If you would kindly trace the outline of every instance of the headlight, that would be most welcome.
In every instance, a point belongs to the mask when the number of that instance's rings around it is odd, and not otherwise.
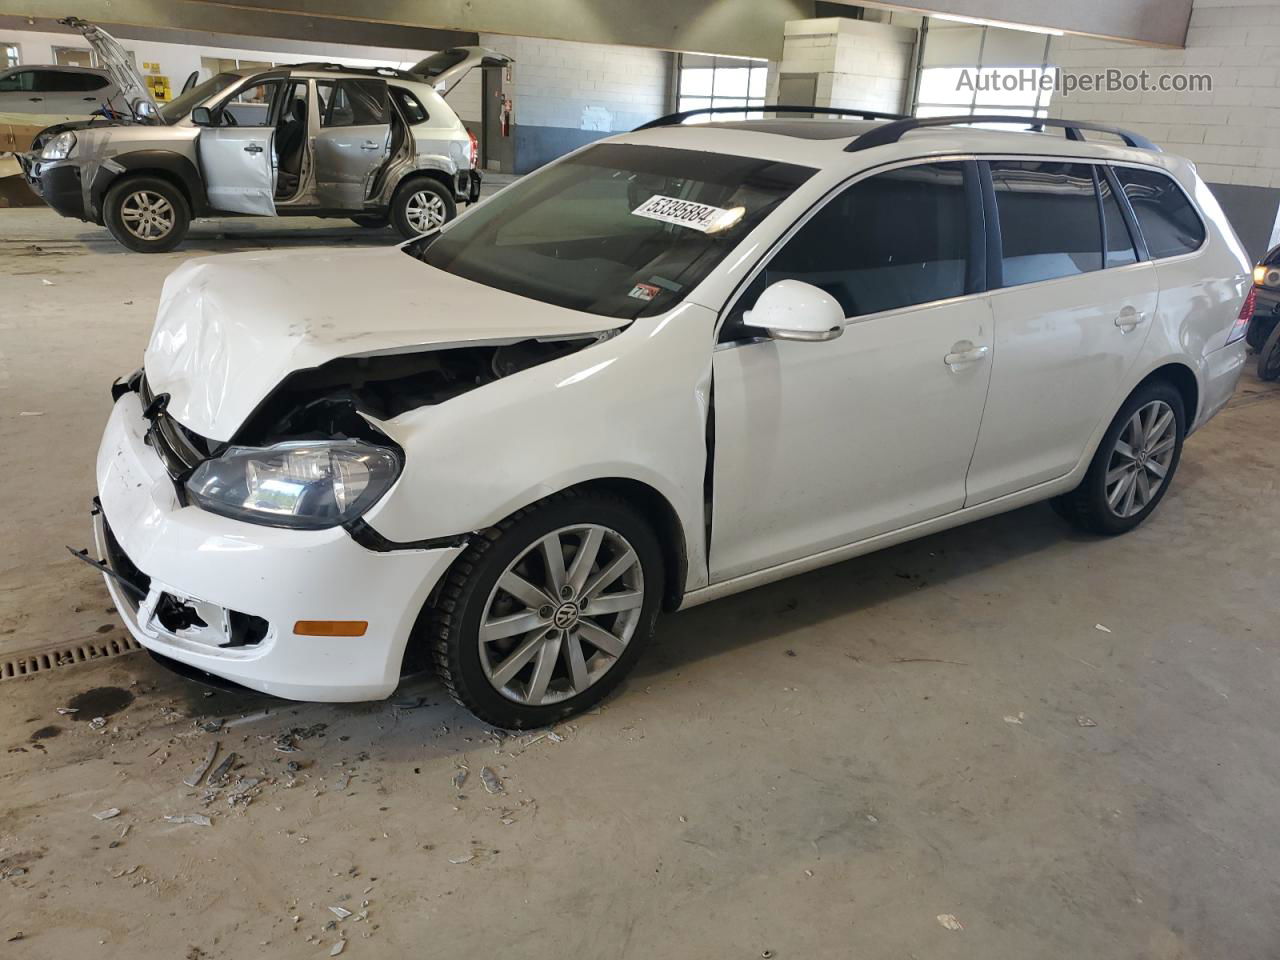
[[[268,448],[235,447],[196,468],[185,485],[193,500],[208,511],[258,524],[308,529],[330,528],[358,518],[391,487],[402,467],[397,452],[357,440],[285,442]]]
[[[60,160],[68,157],[76,145],[76,135],[70,131],[65,131],[56,135],[45,144],[41,152],[41,158],[47,160]]]

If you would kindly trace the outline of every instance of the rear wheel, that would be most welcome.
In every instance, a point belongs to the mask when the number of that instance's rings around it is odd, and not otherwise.
[[[456,204],[450,191],[438,181],[430,178],[418,177],[400,186],[393,197],[390,213],[391,221],[404,238],[410,239],[432,231],[456,217]]]
[[[662,593],[663,561],[658,541],[645,519],[624,501],[610,495],[567,492],[523,510],[477,537],[451,568],[432,613],[431,639],[438,674],[456,700],[484,721],[503,727],[521,729],[546,725],[594,705],[619,683],[634,665],[653,630]]]
[[[1277,324],[1260,350],[1258,359],[1257,372],[1259,379],[1266,381],[1274,381],[1280,378],[1280,324]]]
[[[1249,347],[1256,352],[1260,351],[1273,331],[1278,325],[1276,316],[1271,315],[1256,315],[1250,320],[1246,330],[1246,341]]]
[[[1178,465],[1185,433],[1185,413],[1181,394],[1166,381],[1153,381],[1136,390],[1117,415],[1106,433],[1081,484],[1074,491],[1055,499],[1054,509],[1076,526],[1089,532],[1107,535],[1123,533],[1136,527],[1152,513],[1166,492]]]
[[[134,251],[148,253],[166,252],[175,248],[186,235],[190,222],[190,212],[186,199],[174,185],[160,178],[137,176],[118,181],[108,190],[104,198],[104,221],[112,236],[123,245]]]

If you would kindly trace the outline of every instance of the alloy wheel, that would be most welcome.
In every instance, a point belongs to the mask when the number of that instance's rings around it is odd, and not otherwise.
[[[160,194],[147,190],[140,190],[128,195],[121,204],[120,213],[121,220],[129,233],[142,240],[153,241],[163,238],[173,230],[176,222],[176,213],[172,204]]]
[[[1129,419],[1121,431],[1112,451],[1107,470],[1105,488],[1108,507],[1118,518],[1128,518],[1140,513],[1151,502],[1165,482],[1175,453],[1177,434],[1176,416],[1169,404],[1162,400],[1154,400],[1139,408]]]
[[[641,621],[644,593],[643,571],[636,551],[619,532],[599,524],[581,524],[555,530],[525,549],[505,570],[488,597],[481,618],[478,637],[481,666],[490,684],[505,697],[524,706],[540,706],[568,699],[588,689],[617,664]]]
[[[405,209],[405,217],[410,226],[419,233],[426,233],[437,228],[445,223],[447,214],[446,206],[442,198],[431,191],[419,190],[408,199]]]

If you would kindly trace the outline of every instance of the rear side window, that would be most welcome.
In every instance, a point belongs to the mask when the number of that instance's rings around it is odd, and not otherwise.
[[[1151,257],[1157,259],[1193,252],[1201,246],[1205,238],[1204,226],[1194,208],[1184,193],[1171,177],[1161,172],[1118,166],[1113,168],[1134,211]]]
[[[990,161],[1001,235],[1003,282],[1006,287],[1096,271],[1102,268],[1102,230],[1091,165],[1051,161],[999,161]]]
[[[105,78],[94,74],[86,73],[55,71],[42,71],[38,79],[39,89],[48,91],[71,92],[79,92],[96,90],[106,86],[108,82]]]
[[[387,85],[383,80],[350,78],[335,81],[325,80],[317,81],[317,91],[321,103],[321,127],[361,126],[385,124],[389,123],[389,101]]]
[[[835,297],[850,318],[965,294],[970,235],[963,163],[918,164],[876,175],[851,186],[820,209],[784,246],[755,281],[759,291],[782,279],[795,279],[815,285]]]
[[[395,98],[407,122],[411,125],[422,123],[428,119],[428,112],[415,95],[406,89],[397,87],[391,87],[391,93]]]

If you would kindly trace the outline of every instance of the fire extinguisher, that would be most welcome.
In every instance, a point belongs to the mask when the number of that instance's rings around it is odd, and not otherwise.
[[[502,100],[500,126],[502,137],[510,137],[511,114],[513,106],[513,101],[508,97],[504,96]]]

